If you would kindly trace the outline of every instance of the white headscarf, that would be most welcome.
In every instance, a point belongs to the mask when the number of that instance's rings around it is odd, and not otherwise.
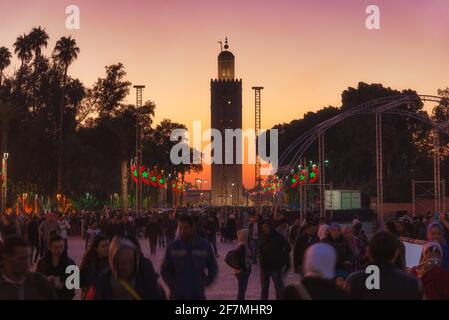
[[[320,242],[311,246],[306,250],[304,258],[303,271],[305,277],[312,276],[321,278],[326,279],[333,279],[335,275],[335,268],[337,256],[334,248],[330,245],[326,243]]]

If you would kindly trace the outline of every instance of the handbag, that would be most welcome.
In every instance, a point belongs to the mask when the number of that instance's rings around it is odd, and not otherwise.
[[[230,251],[229,251],[226,256],[225,259],[226,264],[228,264],[231,268],[236,269],[241,269],[240,265],[239,264],[237,250],[235,249]]]

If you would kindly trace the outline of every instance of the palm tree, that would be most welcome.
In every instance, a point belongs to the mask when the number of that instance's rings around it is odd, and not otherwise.
[[[60,107],[59,130],[59,141],[58,164],[57,189],[58,193],[62,192],[62,171],[63,151],[62,149],[64,112],[65,106],[65,93],[67,78],[68,69],[71,63],[77,58],[80,51],[80,47],[77,47],[76,40],[71,38],[71,36],[67,37],[62,37],[56,44],[53,55],[55,59],[64,70],[63,79],[61,94]]]
[[[29,35],[30,43],[30,48],[33,52],[34,50],[35,58],[35,73],[37,68],[37,64],[41,57],[42,51],[42,47],[47,47],[48,43],[49,37],[46,31],[40,27],[36,28],[33,28]]]
[[[31,44],[30,36],[26,34],[24,34],[19,36],[14,44],[14,48],[15,48],[14,52],[18,57],[21,61],[21,67],[26,63],[30,61],[32,57]]]
[[[0,47],[0,90],[2,85],[3,73],[4,69],[10,65],[11,63],[11,54],[9,50],[5,47]]]

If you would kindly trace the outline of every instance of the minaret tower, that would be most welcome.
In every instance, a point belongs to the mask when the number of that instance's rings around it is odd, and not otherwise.
[[[242,194],[242,164],[237,164],[236,157],[236,140],[233,144],[233,150],[226,150],[225,145],[225,129],[242,129],[242,79],[235,79],[235,57],[233,53],[229,51],[229,45],[227,37],[223,48],[218,57],[218,78],[211,80],[211,128],[219,130],[222,136],[222,164],[212,164],[212,188],[211,201],[212,205],[221,206],[221,205],[236,206],[244,202]],[[225,164],[225,153],[232,151],[234,156],[234,160],[232,164]]]

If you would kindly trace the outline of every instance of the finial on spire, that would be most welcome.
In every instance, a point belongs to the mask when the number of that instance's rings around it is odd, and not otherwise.
[[[224,49],[227,50],[229,49],[228,40],[227,36],[225,39],[225,44]]]

